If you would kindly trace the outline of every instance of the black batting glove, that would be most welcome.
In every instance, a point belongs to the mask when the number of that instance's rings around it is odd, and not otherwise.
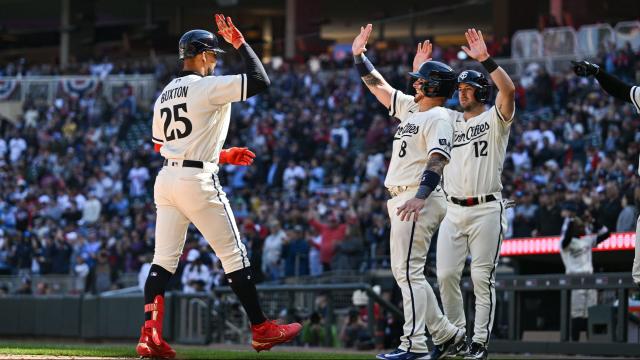
[[[593,75],[597,75],[600,69],[601,68],[597,65],[584,60],[580,61],[571,61],[573,68],[574,72],[579,76],[586,77]]]

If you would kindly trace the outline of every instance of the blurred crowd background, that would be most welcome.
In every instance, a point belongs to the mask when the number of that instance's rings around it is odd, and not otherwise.
[[[330,270],[364,271],[387,266],[389,224],[386,213],[384,180],[396,123],[363,86],[348,58],[341,62],[321,57],[302,63],[284,63],[277,69],[267,69],[273,83],[268,92],[233,106],[231,126],[225,146],[247,146],[258,155],[250,167],[222,166],[219,174],[233,205],[234,213],[259,280],[273,281],[290,276],[317,275]],[[152,253],[154,238],[153,182],[162,160],[152,149],[149,131],[130,136],[132,129],[150,128],[151,103],[141,103],[126,89],[112,102],[98,92],[78,97],[60,96],[51,104],[35,98],[24,103],[24,118],[18,127],[3,121],[0,143],[0,225],[0,272],[7,274],[85,274],[92,279],[90,289],[97,292],[118,286],[118,273],[138,271]],[[559,235],[561,225],[560,208],[570,202],[615,232],[634,231],[640,192],[637,173],[639,118],[630,105],[618,102],[600,90],[594,80],[577,78],[570,72],[551,77],[543,68],[532,67],[517,83],[517,110],[503,172],[504,195],[517,201],[517,207],[509,215],[508,238]],[[177,65],[160,62],[142,65],[141,61],[114,64],[109,62],[80,64],[77,68],[80,73],[152,73],[157,77],[159,89],[176,73]],[[412,59],[412,48],[403,47],[383,52],[370,51],[369,56],[396,88],[406,88],[406,66]],[[600,61],[607,71],[632,82],[640,68],[640,55],[628,48],[603,54]],[[197,258],[213,273],[220,273],[219,263],[197,231],[190,231],[183,257],[186,263],[191,249],[199,250]],[[26,77],[44,72],[48,66],[11,63],[0,71],[4,75],[21,74]],[[218,73],[241,72],[237,59],[223,58]],[[433,57],[457,65],[449,50],[436,47]],[[217,275],[208,284],[217,285],[222,279]],[[457,107],[456,96],[446,105]]]

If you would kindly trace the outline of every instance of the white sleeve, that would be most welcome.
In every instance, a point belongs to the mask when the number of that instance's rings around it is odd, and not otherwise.
[[[165,141],[165,137],[163,129],[163,119],[161,118],[161,114],[158,114],[155,110],[154,112],[152,128],[152,142],[156,144],[163,145]]]
[[[434,120],[426,133],[427,137],[427,142],[428,156],[435,152],[436,153],[440,153],[448,159],[450,159],[450,153],[454,129],[449,119],[441,118],[443,119],[434,119]]]
[[[391,98],[391,101],[389,109],[389,115],[398,119],[402,122],[406,120],[411,113],[415,112],[418,108],[418,104],[414,102],[414,97],[409,95],[404,94],[403,91],[395,90]]]
[[[492,122],[501,126],[502,129],[507,129],[511,126],[512,122],[515,112],[515,106],[512,113],[508,119],[504,118],[503,114],[501,114],[497,107],[495,105],[490,108]]]
[[[247,92],[247,83],[246,74],[236,74],[238,75],[216,76],[209,76],[202,79],[206,87],[206,93],[210,104],[215,105],[219,105],[246,100]]]
[[[640,86],[633,86],[630,91],[630,96],[631,100],[635,107],[637,112],[640,113]]]

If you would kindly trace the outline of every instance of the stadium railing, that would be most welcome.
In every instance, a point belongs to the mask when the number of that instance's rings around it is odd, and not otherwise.
[[[75,96],[88,93],[97,93],[104,94],[109,101],[120,98],[126,89],[130,88],[139,101],[151,101],[155,95],[156,87],[156,80],[152,74],[143,74],[139,75],[110,75],[103,78],[92,76],[38,76],[16,77],[0,77],[0,101],[24,101],[30,98],[44,98],[49,104],[58,96],[64,94]]]

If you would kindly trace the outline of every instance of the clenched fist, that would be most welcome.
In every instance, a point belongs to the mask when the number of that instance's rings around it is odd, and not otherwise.
[[[246,147],[233,147],[221,150],[218,163],[221,165],[224,164],[230,164],[234,165],[247,166],[252,164],[254,159],[256,155]]]

